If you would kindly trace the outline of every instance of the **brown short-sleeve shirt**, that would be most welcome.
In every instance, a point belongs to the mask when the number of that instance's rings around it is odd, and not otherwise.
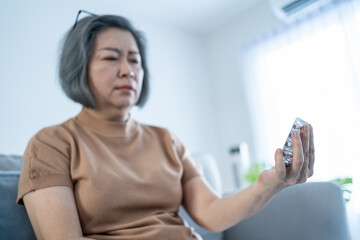
[[[24,163],[19,183],[18,197],[17,202],[21,204],[23,196],[30,191],[53,186],[69,186],[73,189],[84,236],[96,239],[131,239],[162,239],[194,239],[193,233],[186,227],[177,213],[183,197],[182,187],[189,180],[201,174],[196,163],[181,142],[166,129],[138,123],[131,118],[125,123],[118,123],[99,120],[91,116],[83,109],[77,116],[59,125],[43,129],[31,139],[24,154]]]

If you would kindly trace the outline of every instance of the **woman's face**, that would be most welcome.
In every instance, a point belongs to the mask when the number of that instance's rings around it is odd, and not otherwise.
[[[91,91],[95,98],[97,110],[115,109],[129,109],[136,104],[140,96],[143,80],[144,72],[142,67],[141,58],[138,47],[134,38],[130,32],[117,28],[112,27],[99,32],[96,37],[91,56],[90,56],[88,68],[88,83]]]

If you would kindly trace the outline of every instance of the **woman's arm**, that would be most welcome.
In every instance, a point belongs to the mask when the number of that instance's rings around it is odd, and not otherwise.
[[[262,209],[272,198],[279,191],[288,186],[304,182],[313,174],[314,158],[314,152],[313,131],[311,126],[302,128],[301,133],[293,132],[292,136],[293,148],[293,161],[290,167],[286,168],[283,161],[283,155],[281,149],[278,149],[275,154],[275,166],[271,169],[262,172],[256,182],[248,187],[236,193],[220,198],[209,188],[205,180],[201,177],[197,177],[188,181],[184,187],[184,199],[183,203],[185,208],[191,217],[201,226],[211,231],[220,232],[253,215]]]
[[[82,232],[78,215],[73,190],[69,187],[59,186],[40,189],[26,194],[23,199],[29,217],[36,236],[38,240],[54,240],[83,239]]]

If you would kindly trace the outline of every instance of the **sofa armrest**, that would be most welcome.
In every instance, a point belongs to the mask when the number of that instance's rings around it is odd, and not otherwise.
[[[282,240],[301,240],[305,239],[310,240],[350,240],[350,235],[346,215],[345,206],[342,192],[339,186],[330,182],[311,182],[290,187],[277,194],[262,210],[253,216],[243,221],[224,232],[224,240],[242,239],[253,240],[273,239]]]

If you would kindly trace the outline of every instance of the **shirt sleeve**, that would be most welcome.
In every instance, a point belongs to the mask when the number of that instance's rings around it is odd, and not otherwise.
[[[198,162],[192,157],[190,152],[178,138],[173,134],[172,133],[172,138],[173,144],[175,151],[181,162],[183,167],[182,184],[183,185],[188,181],[195,177],[203,175],[202,167],[200,163]]]
[[[71,139],[70,135],[66,130],[59,126],[46,128],[37,133],[29,142],[24,153],[24,160],[18,186],[18,194],[16,202],[19,204],[23,204],[23,196],[29,192],[44,188],[55,186],[68,186],[72,188],[73,184],[71,179],[70,166]]]

